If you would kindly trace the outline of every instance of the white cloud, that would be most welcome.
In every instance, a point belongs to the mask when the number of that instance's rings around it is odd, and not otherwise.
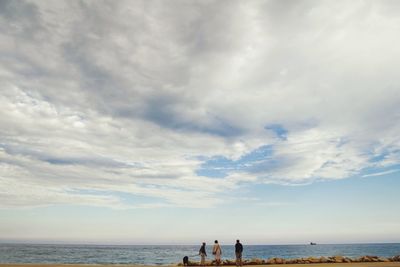
[[[400,170],[396,169],[397,170],[391,170],[380,172],[368,174],[361,176],[364,177],[372,177],[385,175],[393,173],[400,171]]]
[[[357,2],[303,1],[204,2],[120,1],[52,2],[2,1],[0,11],[0,57],[3,63],[0,67],[0,124],[1,198],[7,200],[3,205],[21,206],[76,203],[118,207],[155,207],[167,205],[199,207],[208,207],[224,202],[223,194],[246,183],[306,184],[321,179],[340,179],[359,174],[365,168],[383,168],[400,163],[400,86],[397,75],[400,60],[400,49],[395,45],[398,41],[399,9],[394,2],[361,1]],[[262,145],[271,145],[274,153],[263,162],[257,162],[252,169],[231,171],[225,178],[208,178],[195,174],[205,159],[220,155],[235,161]],[[281,140],[264,127],[269,124],[280,124],[288,131],[286,140]],[[153,200],[147,203],[127,204],[118,194],[146,197]]]

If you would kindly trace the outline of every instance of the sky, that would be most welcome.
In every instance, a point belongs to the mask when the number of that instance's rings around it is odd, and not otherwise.
[[[400,193],[400,102],[400,2],[388,0],[374,1],[277,0],[273,1],[177,1],[110,1],[18,1],[0,0],[0,242],[131,244],[195,244],[216,239],[229,244],[237,238],[248,244],[303,244],[311,241],[321,243],[400,242]]]

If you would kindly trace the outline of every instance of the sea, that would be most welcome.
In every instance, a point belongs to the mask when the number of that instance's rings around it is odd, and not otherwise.
[[[58,264],[129,264],[152,265],[160,265],[175,264],[181,262],[184,256],[188,256],[191,261],[199,261],[198,252],[200,246],[176,245],[77,245],[25,244],[0,244],[0,263],[26,263],[31,264],[35,263]],[[306,245],[244,245],[244,249],[243,256],[245,259],[258,258],[266,259],[271,257],[292,258],[296,258],[314,256],[326,256],[341,255],[351,257],[356,257],[366,255],[373,255],[387,257],[400,255],[400,243],[386,243],[382,244],[328,244]],[[226,245],[222,246],[223,258],[234,259],[234,246]],[[207,248],[208,257],[212,259],[211,244]]]

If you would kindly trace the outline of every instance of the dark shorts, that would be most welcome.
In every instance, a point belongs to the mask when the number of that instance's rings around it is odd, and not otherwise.
[[[242,259],[242,252],[235,252],[236,258],[237,259]]]

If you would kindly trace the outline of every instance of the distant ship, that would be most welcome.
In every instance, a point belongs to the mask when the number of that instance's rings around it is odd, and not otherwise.
[[[316,243],[312,242],[310,242],[310,245],[318,245]]]

